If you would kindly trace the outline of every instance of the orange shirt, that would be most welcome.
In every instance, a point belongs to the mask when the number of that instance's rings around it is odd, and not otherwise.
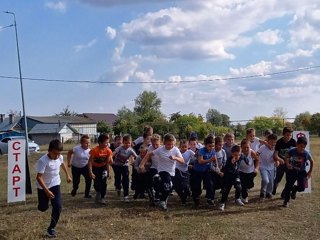
[[[89,153],[90,155],[90,160],[92,164],[92,166],[96,167],[100,167],[104,166],[108,164],[108,159],[109,161],[110,156],[112,156],[112,151],[107,147],[106,147],[102,149],[98,146],[97,146],[92,149],[91,149]]]

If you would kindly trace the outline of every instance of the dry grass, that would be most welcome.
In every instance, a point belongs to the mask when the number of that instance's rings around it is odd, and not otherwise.
[[[250,203],[244,207],[234,206],[232,197],[229,201],[225,212],[220,212],[207,206],[204,202],[198,210],[193,209],[191,201],[187,206],[182,207],[179,202],[177,196],[170,197],[168,204],[169,211],[165,212],[149,207],[147,201],[139,200],[135,202],[125,203],[120,201],[113,190],[113,182],[109,181],[107,199],[108,203],[106,207],[96,206],[92,200],[83,199],[84,186],[80,185],[80,193],[74,198],[70,196],[71,185],[65,184],[64,177],[62,186],[63,198],[63,211],[57,227],[59,239],[190,239],[291,239],[319,239],[320,214],[319,169],[320,149],[320,138],[312,138],[311,150],[316,162],[313,177],[313,194],[298,194],[296,200],[287,208],[281,208],[282,202],[277,195],[274,199],[261,203],[258,199],[259,194],[260,178],[255,178],[256,187],[249,193]],[[37,198],[35,189],[33,189],[34,194],[27,197],[27,202],[7,205],[6,200],[7,168],[5,155],[0,161],[0,239],[42,239],[50,218],[50,211],[43,213],[36,210]],[[35,154],[30,157],[30,165],[33,187],[35,176],[33,168],[36,160],[41,154]]]

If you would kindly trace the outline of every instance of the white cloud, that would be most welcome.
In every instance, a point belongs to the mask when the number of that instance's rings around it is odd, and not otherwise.
[[[73,47],[75,52],[77,53],[85,49],[90,48],[95,45],[95,44],[97,41],[97,39],[94,39],[92,40],[86,44],[80,44]]]
[[[116,37],[116,33],[117,35],[116,29],[113,28],[109,26],[105,29],[107,36],[110,37],[108,38],[112,40]]]
[[[66,2],[62,1],[52,2],[52,1],[50,2],[46,2],[45,5],[47,8],[60,12],[64,13],[65,11],[66,13],[67,6]]]
[[[276,29],[276,30],[269,29],[267,30],[262,32],[258,32],[256,35],[256,40],[260,42],[267,45],[274,45],[283,42],[283,37],[282,39],[280,30]]]

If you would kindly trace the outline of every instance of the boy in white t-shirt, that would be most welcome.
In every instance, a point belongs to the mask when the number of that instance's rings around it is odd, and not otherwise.
[[[61,154],[63,147],[62,143],[57,139],[51,141],[49,145],[48,153],[44,155],[37,161],[35,166],[36,174],[36,183],[38,195],[38,209],[43,212],[49,208],[49,199],[51,202],[52,208],[51,221],[49,226],[47,230],[47,237],[56,237],[55,227],[58,222],[60,215],[62,207],[61,195],[60,188],[61,179],[60,178],[60,168],[61,166],[66,175],[67,183],[71,182],[71,178],[65,165],[63,161],[63,157]]]
[[[139,167],[141,171],[144,171],[144,165],[153,155],[158,156],[158,163],[157,168],[160,178],[160,190],[161,194],[160,199],[160,203],[159,205],[162,210],[167,210],[167,199],[169,195],[172,190],[172,179],[175,175],[176,162],[183,164],[184,160],[178,148],[174,146],[176,141],[175,137],[171,134],[166,134],[164,137],[164,145],[151,152],[148,153],[140,164]]]
[[[259,155],[260,161],[261,186],[260,193],[260,199],[268,198],[272,198],[272,193],[274,181],[275,173],[275,160],[274,155],[275,147],[277,140],[277,135],[273,134],[270,134],[267,138],[267,145],[263,145],[258,149],[257,154]]]

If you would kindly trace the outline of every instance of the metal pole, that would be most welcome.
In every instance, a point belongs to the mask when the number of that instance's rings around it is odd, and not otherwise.
[[[18,60],[19,73],[20,83],[21,95],[22,99],[22,103],[24,119],[25,134],[26,144],[26,193],[28,194],[32,194],[32,190],[30,176],[29,166],[28,159],[29,151],[28,134],[27,121],[25,109],[24,98],[23,86],[22,77],[21,65],[20,60],[20,56],[18,40],[17,27],[15,15],[13,12],[6,11],[5,13],[13,15],[14,21],[15,32],[16,40],[16,45]]]
[[[22,75],[20,59],[20,55],[18,39],[17,28],[16,20],[15,15],[13,12],[6,11],[5,13],[13,15],[14,20],[14,24],[13,25],[15,28],[16,45],[18,60],[19,73],[20,83],[21,94],[22,100],[22,104],[24,119],[25,134],[26,144],[26,152],[28,156],[29,154],[29,149],[28,144],[29,146],[28,139],[28,134],[27,121],[25,109],[24,97],[23,84],[22,79]]]

